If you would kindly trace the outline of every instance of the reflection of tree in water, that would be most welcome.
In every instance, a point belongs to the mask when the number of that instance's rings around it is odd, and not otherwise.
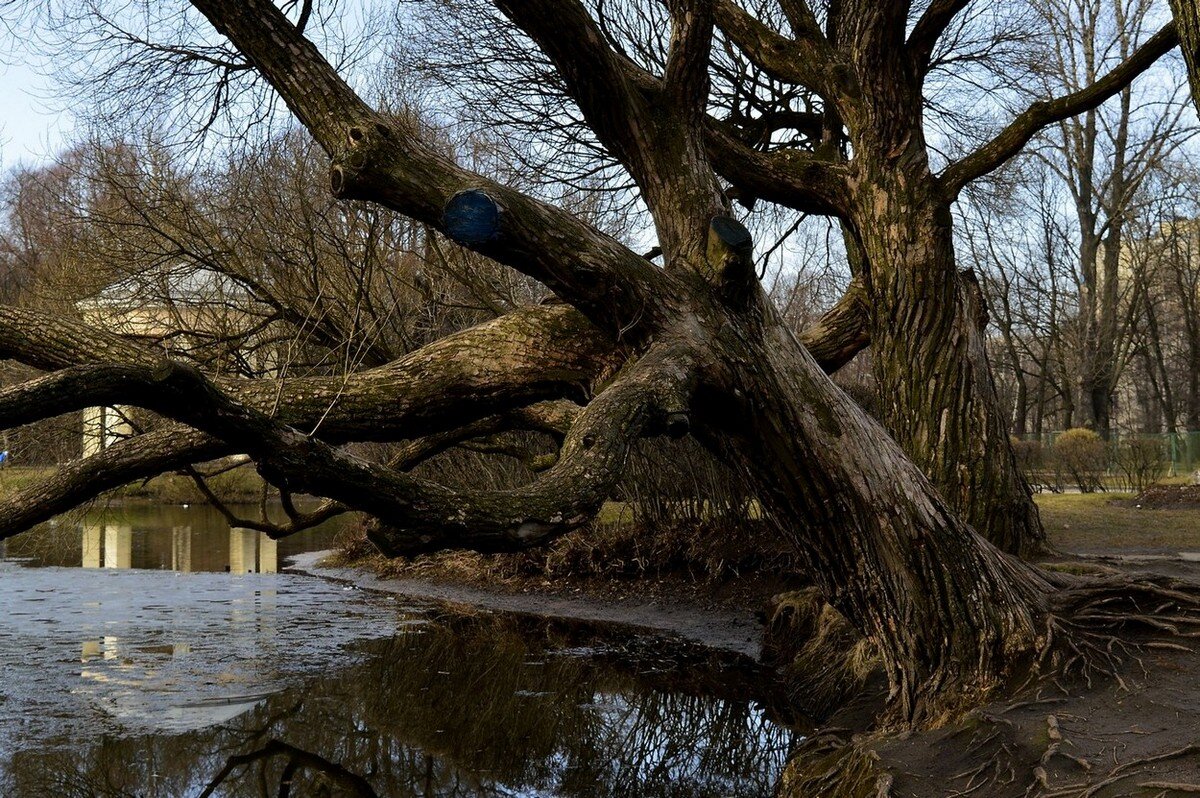
[[[567,796],[681,796],[770,794],[790,744],[791,732],[770,723],[750,699],[744,669],[726,658],[675,647],[621,647],[576,626],[520,622],[510,619],[457,617],[411,628],[411,632],[368,647],[365,661],[273,698],[225,728],[180,736],[107,740],[80,750],[18,754],[3,794],[18,796],[197,795],[232,755],[255,751],[276,738],[366,777],[380,796],[507,796],[512,789]],[[289,757],[281,754],[235,769],[217,795],[276,796]],[[350,794],[310,767],[294,774],[292,796]]]

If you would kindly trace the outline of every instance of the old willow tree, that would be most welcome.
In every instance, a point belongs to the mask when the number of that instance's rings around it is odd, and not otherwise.
[[[966,72],[1011,33],[989,31],[1006,12],[1019,16],[1014,3],[981,13],[982,3],[718,1],[712,4],[718,45],[710,62],[711,89],[702,119],[705,149],[715,170],[741,204],[837,217],[848,235],[856,279],[824,324],[811,331],[806,343],[825,369],[832,372],[869,344],[884,425],[958,513],[1002,550],[1034,554],[1045,544],[1037,513],[1010,451],[1007,420],[998,406],[984,356],[974,278],[955,269],[950,209],[963,187],[1007,162],[1039,129],[1092,109],[1113,96],[1175,44],[1171,28],[1163,31],[1094,85],[1033,106],[972,153],[960,140],[934,142],[941,150],[967,151],[940,174],[933,174],[924,115],[942,102],[937,92],[948,72]],[[466,96],[480,106],[474,117],[520,128],[565,126],[562,106],[579,105],[576,93],[561,81],[538,80],[539,70],[563,67],[544,31],[510,14],[498,20],[480,0],[453,0],[428,13],[432,52],[411,62],[440,76],[457,95],[465,92],[455,81],[487,86]],[[598,30],[615,53],[622,78],[637,87],[660,81],[665,68],[664,3],[630,0],[594,5]],[[539,143],[570,147],[595,130],[572,127]],[[598,146],[623,166],[625,161],[601,139]],[[585,161],[573,167],[583,172],[597,165]],[[568,174],[573,165],[554,165]],[[541,52],[523,57],[522,48]]]
[[[1130,621],[1120,609],[1148,605],[1177,619],[1194,619],[1191,594],[1156,582],[1050,574],[1009,555],[975,531],[969,519],[1011,515],[1025,535],[1027,495],[1011,465],[982,352],[982,311],[953,267],[948,206],[962,186],[1017,152],[1039,126],[1103,100],[1174,43],[1173,27],[1157,35],[1115,72],[1083,93],[1034,106],[980,150],[932,175],[921,128],[921,80],[940,34],[966,3],[934,0],[908,29],[909,3],[845,0],[826,9],[823,25],[802,0],[782,2],[791,30],[775,31],[723,0],[671,0],[671,35],[661,74],[643,70],[612,48],[596,19],[580,0],[496,0],[495,7],[539,46],[597,138],[630,175],[651,215],[664,262],[660,267],[561,209],[462,168],[427,140],[412,121],[373,110],[339,75],[296,25],[269,0],[192,0],[196,7],[270,85],[329,155],[335,195],[385,205],[547,285],[562,302],[519,310],[435,342],[390,363],[339,378],[234,379],[211,376],[109,332],[11,307],[0,308],[0,354],[47,372],[0,394],[0,428],[93,405],[145,406],[175,422],[70,464],[0,508],[0,534],[7,535],[114,485],[228,454],[245,452],[272,484],[321,496],[379,518],[373,542],[392,555],[459,547],[501,552],[535,546],[589,521],[611,490],[639,437],[690,434],[741,469],[779,533],[793,543],[826,601],[872,644],[891,689],[883,727],[935,726],[1022,676],[1088,663],[1097,637]],[[753,239],[732,214],[721,176],[762,198],[836,213],[846,220],[867,257],[855,294],[802,344],[777,317],[752,269]],[[707,117],[710,53],[721,30],[767,69],[814,88],[828,103],[823,123],[850,146],[812,153],[756,151]],[[512,428],[549,431],[562,441],[555,462],[527,486],[501,491],[452,489],[406,473],[412,464],[462,440]],[[823,369],[867,340],[878,350],[880,375],[896,388],[891,416],[903,446],[838,390]],[[388,465],[359,459],[340,444],[367,440],[405,441],[400,455]]]

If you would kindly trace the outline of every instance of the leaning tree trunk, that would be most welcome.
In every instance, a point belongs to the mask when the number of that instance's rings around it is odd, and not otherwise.
[[[720,334],[716,350],[722,372],[712,379],[730,388],[696,402],[707,423],[726,437],[709,440],[743,468],[772,519],[796,546],[823,595],[861,632],[875,641],[892,689],[893,723],[932,725],[977,700],[1001,683],[1039,647],[1050,587],[1036,569],[1000,552],[959,519],[886,431],[825,378],[811,357],[781,325],[770,323],[762,330],[742,320],[730,324],[739,334]]]
[[[909,456],[923,469],[947,501],[967,522],[1003,551],[1028,556],[1045,550],[1045,537],[1029,486],[1017,466],[1004,413],[1000,409],[985,347],[986,308],[974,275],[956,271],[949,209],[942,201],[882,176],[883,191],[873,190],[859,203],[861,236],[871,265],[870,296],[870,331],[884,423]]]

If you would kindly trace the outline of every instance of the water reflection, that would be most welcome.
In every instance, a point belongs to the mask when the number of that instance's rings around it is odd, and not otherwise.
[[[230,527],[225,518],[211,506],[129,504],[93,509],[74,520],[64,520],[42,526],[10,541],[5,553],[8,557],[32,560],[32,564],[90,568],[126,569],[135,568],[189,572],[276,573],[282,561],[298,553],[328,548],[343,519],[334,519],[314,529],[277,542],[257,530]],[[256,514],[259,508],[242,508],[248,514]]]
[[[243,713],[266,695],[277,692],[310,674],[346,665],[345,647],[358,640],[394,635],[396,620],[395,606],[321,580],[282,574],[237,579],[224,574],[173,574],[147,570],[28,568],[0,562],[0,674],[0,754],[61,739],[81,739],[108,734],[172,734],[205,727]]]
[[[792,732],[772,722],[756,692],[761,681],[743,662],[676,644],[627,645],[621,636],[574,625],[538,623],[489,616],[471,617],[407,613],[400,618],[400,635],[362,646],[362,661],[266,699],[220,727],[176,735],[109,736],[24,747],[12,755],[2,784],[5,796],[196,795],[231,755],[257,750],[273,738],[318,755],[366,778],[380,796],[769,796],[792,741]],[[219,795],[275,796],[288,759],[276,756],[236,770]],[[292,795],[343,795],[309,769],[294,775]]]
[[[131,506],[107,508],[12,541],[7,553],[48,567],[26,568],[0,561],[0,672],[0,796],[196,796],[232,755],[256,751],[276,739],[364,776],[380,796],[759,796],[771,793],[795,734],[765,708],[776,704],[752,662],[685,644],[637,636],[626,630],[485,614],[453,614],[274,571],[291,554],[328,546],[330,527],[275,543],[256,531],[232,528],[210,507]],[[275,797],[289,757],[269,757],[235,770],[218,795]],[[309,768],[294,774],[293,796],[343,794]],[[230,579],[225,570],[256,577]]]

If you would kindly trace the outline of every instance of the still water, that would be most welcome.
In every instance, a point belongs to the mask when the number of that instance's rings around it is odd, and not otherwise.
[[[774,714],[753,662],[621,629],[480,612],[457,612],[278,571],[289,554],[328,545],[329,528],[273,546],[255,534],[232,531],[210,507],[136,507],[114,509],[41,532],[41,540],[13,540],[0,571],[0,796],[198,796],[233,757],[247,755],[246,763],[232,767],[214,795],[275,797],[287,781],[293,795],[472,796],[769,796],[795,736]]]

